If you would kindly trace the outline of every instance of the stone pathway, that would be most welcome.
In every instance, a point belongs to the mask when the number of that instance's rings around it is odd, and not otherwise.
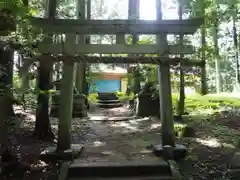
[[[89,119],[85,121],[88,127],[90,127],[92,133],[89,137],[84,143],[85,150],[82,156],[83,160],[87,162],[100,161],[109,161],[107,160],[116,161],[122,161],[134,159],[141,159],[152,158],[152,152],[145,149],[145,147],[156,143],[160,140],[160,127],[159,120],[152,118],[138,118],[134,117],[131,111],[124,107],[118,107],[120,108],[106,109],[99,109],[93,113],[89,113]],[[152,138],[153,135],[156,138]]]
[[[133,112],[127,108],[125,107],[117,107],[119,108],[103,109],[101,108],[97,109],[93,112],[88,113],[89,117],[89,120],[98,121],[124,121],[128,120],[133,119],[135,118]]]

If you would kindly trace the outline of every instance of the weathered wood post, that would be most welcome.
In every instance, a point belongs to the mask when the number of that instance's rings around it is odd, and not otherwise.
[[[66,59],[63,63],[63,72],[62,85],[60,93],[61,97],[60,102],[59,123],[58,134],[57,151],[62,151],[70,149],[71,145],[71,128],[72,120],[73,100],[73,89],[74,69],[74,62],[70,60]],[[66,34],[66,39],[64,49],[65,47],[65,53],[70,54],[68,55],[74,56],[75,52],[74,50],[74,46],[76,46],[76,35],[74,34]]]

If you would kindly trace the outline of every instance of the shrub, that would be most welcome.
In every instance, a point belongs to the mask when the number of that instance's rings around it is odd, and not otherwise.
[[[122,101],[127,100],[133,100],[135,97],[134,93],[132,91],[128,97],[128,94],[127,96],[125,92],[116,92],[116,96],[120,99],[118,100],[124,100]]]
[[[96,102],[97,104],[97,101],[98,93],[90,93],[88,96],[88,101],[95,104]]]

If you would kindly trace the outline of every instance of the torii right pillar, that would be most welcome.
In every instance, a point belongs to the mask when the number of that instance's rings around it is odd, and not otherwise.
[[[172,110],[172,105],[171,84],[170,69],[170,65],[166,62],[167,63],[163,63],[159,64],[158,70],[159,88],[160,110],[160,116],[162,124],[161,129],[162,127],[162,144],[160,145],[155,145],[153,149],[154,152],[156,156],[160,156],[166,159],[173,159],[178,160],[185,157],[187,152],[187,148],[185,146],[181,145],[176,145],[175,142],[175,137],[173,117]],[[169,57],[168,49],[167,34],[168,33],[162,33],[159,35],[157,35],[157,43],[159,44],[160,52],[164,52],[163,54],[159,54],[163,57]],[[156,12],[157,20],[162,20],[162,10],[161,0],[156,0]]]

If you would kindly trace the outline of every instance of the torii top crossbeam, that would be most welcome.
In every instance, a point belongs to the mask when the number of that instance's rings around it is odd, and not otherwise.
[[[79,19],[57,19],[53,16],[48,18],[38,18],[32,17],[30,19],[33,24],[42,29],[44,34],[66,34],[66,40],[61,43],[54,43],[44,42],[40,43],[38,50],[41,53],[53,54],[59,56],[58,60],[64,60],[67,56],[69,61],[70,60],[81,62],[98,63],[104,63],[106,59],[106,63],[155,63],[166,62],[167,57],[169,60],[169,64],[179,62],[179,58],[173,59],[167,56],[163,58],[162,55],[191,54],[195,52],[193,46],[180,44],[170,45],[166,42],[166,38],[161,39],[157,44],[144,44],[126,45],[121,39],[121,44],[117,41],[118,44],[87,44],[83,41],[76,41],[76,35],[116,34],[118,38],[118,35],[131,34],[153,34],[163,37],[168,34],[182,35],[185,34],[194,34],[204,21],[204,18],[198,18],[183,20],[137,20],[136,18],[125,20],[93,20],[89,19],[87,20],[83,17]],[[111,57],[94,58],[93,56],[87,58],[86,54],[94,54],[92,53],[105,54],[157,54],[161,57],[150,58],[146,57],[133,58],[132,56],[123,58],[119,57],[115,57],[111,59]],[[49,11],[56,12],[56,3],[50,2]],[[193,65],[194,61],[189,61],[185,64]],[[85,11],[84,7],[82,5],[82,11]],[[202,64],[197,62],[196,64]],[[130,9],[134,7],[129,7]]]
[[[203,22],[203,18],[197,18],[185,20],[162,20],[158,21],[152,20],[84,20],[62,19],[54,19],[54,20],[38,18],[31,18],[31,22],[42,28],[44,33],[67,33],[90,34],[115,34],[119,33],[128,34],[158,34],[163,32],[170,34],[194,34]]]

